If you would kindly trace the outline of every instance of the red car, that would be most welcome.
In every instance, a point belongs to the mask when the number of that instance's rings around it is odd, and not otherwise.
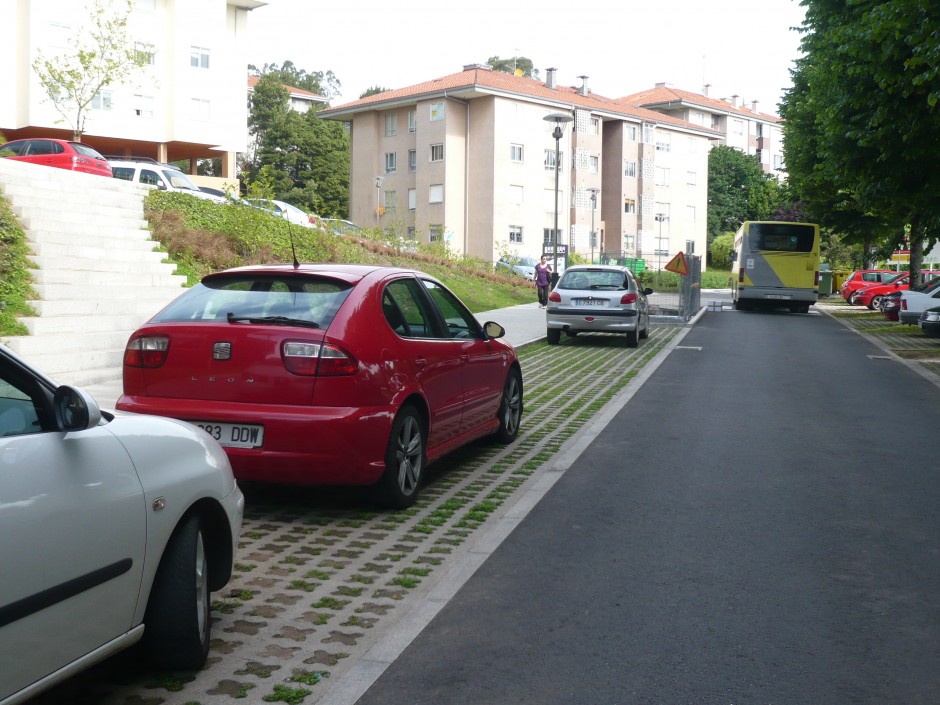
[[[112,178],[112,170],[107,160],[95,150],[88,146],[79,142],[44,138],[29,138],[8,142],[0,147],[0,156],[16,160]]]
[[[909,290],[909,276],[908,272],[902,272],[894,278],[883,284],[870,285],[855,291],[850,298],[850,303],[857,305],[863,305],[872,310],[879,308],[883,297],[889,293]],[[922,279],[926,282],[940,274],[940,271],[922,270]]]
[[[840,290],[840,294],[845,301],[849,301],[852,293],[858,289],[866,286],[883,283],[897,276],[898,272],[894,270],[881,269],[855,270],[844,282]]]
[[[136,331],[125,347],[122,394],[117,409],[180,418],[201,427],[225,447],[238,480],[302,484],[375,485],[382,504],[400,509],[414,503],[426,464],[484,435],[508,444],[517,437],[523,406],[522,374],[514,348],[499,339],[506,331],[494,321],[481,325],[460,300],[433,277],[412,270],[364,265],[305,264],[244,267],[208,275]]]

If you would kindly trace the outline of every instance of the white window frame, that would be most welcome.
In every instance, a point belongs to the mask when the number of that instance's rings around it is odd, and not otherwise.
[[[510,161],[517,163],[524,163],[524,145],[514,143],[510,145]]]
[[[113,92],[110,90],[100,90],[93,98],[90,106],[92,110],[101,111],[111,111],[113,107]]]
[[[431,103],[429,107],[429,121],[440,121],[444,119],[445,114],[443,101],[438,101],[440,102]]]
[[[589,168],[590,172],[595,174],[599,173],[599,169],[600,157],[597,155],[589,155]]]
[[[524,186],[520,185],[510,184],[509,189],[509,203],[516,205],[520,205],[524,203]]]
[[[553,171],[555,169],[556,153],[556,149],[545,149],[545,170]],[[564,158],[564,154],[559,154],[560,158],[559,163],[559,173],[563,172]]]
[[[409,149],[408,154],[409,172],[415,172],[417,163],[417,153],[416,149]]]
[[[195,121],[202,121],[207,122],[211,121],[211,104],[209,100],[200,98],[191,98],[190,103],[191,119]]]
[[[417,188],[408,188],[408,207],[411,212],[416,210]]]
[[[625,125],[625,137],[628,141],[635,142],[637,141],[637,127],[634,125]]]
[[[193,68],[209,70],[210,66],[211,52],[209,48],[201,47],[193,45],[190,50],[190,66]]]
[[[631,178],[636,178],[637,174],[637,165],[636,161],[624,160],[624,176]]]
[[[624,214],[636,214],[636,200],[634,199],[624,198]]]
[[[687,171],[687,185],[692,186],[697,186],[697,171]]]
[[[413,109],[408,111],[408,133],[416,133],[416,117],[417,111]]]
[[[444,161],[444,147],[443,143],[430,144],[429,157],[429,162],[440,162]]]
[[[385,155],[385,173],[388,174],[397,173],[397,152],[386,152]]]
[[[385,115],[385,137],[397,136],[397,113],[389,113]]]
[[[666,187],[670,186],[670,169],[666,167],[655,167],[655,179],[654,184],[657,186],[661,186]]]
[[[133,97],[135,116],[142,118],[154,118],[154,96],[150,95],[136,94]]]
[[[429,187],[428,204],[434,204],[443,203],[444,199],[444,184],[431,184]]]
[[[522,244],[523,242],[524,230],[523,226],[517,225],[509,225],[509,242],[516,244]]]
[[[671,134],[660,130],[656,130],[655,141],[655,147],[656,151],[671,152]]]
[[[696,222],[696,207],[693,205],[686,205],[686,222],[691,223]]]

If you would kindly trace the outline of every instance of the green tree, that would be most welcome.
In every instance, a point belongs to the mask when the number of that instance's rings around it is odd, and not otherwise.
[[[493,70],[512,74],[518,71],[524,76],[532,78],[539,78],[539,71],[533,67],[533,61],[525,57],[514,57],[503,59],[497,56],[492,56],[486,62]]]
[[[935,167],[940,156],[940,107],[940,6],[932,0],[802,0],[807,9],[801,57],[795,64],[792,87],[781,102],[788,173],[808,209],[824,222],[845,235],[845,241],[887,246],[899,243],[906,233],[910,241],[912,279],[919,279],[923,247],[936,241],[940,230],[940,203],[936,198],[940,181]]]
[[[715,268],[724,269],[730,269],[731,261],[730,254],[733,248],[734,237],[734,233],[725,233],[715,237],[712,241],[709,247],[709,253],[711,257],[711,262],[714,263]]]
[[[381,94],[391,89],[379,86],[373,86],[364,91],[358,98],[361,99],[374,95]]]
[[[105,86],[127,83],[149,63],[152,46],[133,42],[127,33],[127,19],[133,7],[133,0],[120,0],[124,10],[114,9],[112,0],[97,0],[86,7],[85,14],[89,21],[87,25],[79,28],[69,36],[67,50],[49,57],[39,50],[32,67],[49,99],[73,131],[73,139],[79,142],[85,130],[86,114],[93,101]]]
[[[341,93],[341,83],[332,71],[320,72],[308,72],[295,66],[291,61],[286,61],[280,66],[273,64],[266,64],[259,70],[255,65],[249,65],[249,73],[258,76],[271,76],[284,85],[315,93],[330,99],[334,98]]]

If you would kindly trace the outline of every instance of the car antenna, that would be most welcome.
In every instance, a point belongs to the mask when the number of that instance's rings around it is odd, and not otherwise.
[[[286,212],[285,210],[284,220],[287,226],[289,235],[292,253],[293,261],[293,265],[294,269],[299,269],[300,264],[297,258],[296,254],[293,234],[293,230],[290,226],[289,222],[287,219]]]

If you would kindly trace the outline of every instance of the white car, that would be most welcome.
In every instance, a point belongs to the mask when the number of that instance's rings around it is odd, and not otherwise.
[[[185,174],[175,166],[150,160],[136,159],[119,159],[110,157],[108,161],[114,178],[155,186],[160,190],[185,193],[207,200],[219,203],[230,203],[229,199],[202,190]]]
[[[207,659],[210,633],[210,591],[220,590],[230,579],[245,500],[233,477],[226,454],[218,444],[197,427],[170,419],[141,415],[114,415],[101,411],[92,397],[80,389],[57,385],[0,344],[0,618],[0,705],[19,703],[140,640],[153,666],[172,669],[199,669]]]
[[[901,300],[898,314],[900,323],[917,325],[923,311],[940,305],[940,276],[922,284],[917,288],[900,292]]]
[[[249,205],[269,211],[279,217],[284,218],[290,222],[302,226],[311,228],[315,227],[315,218],[310,215],[299,208],[290,204],[279,200],[261,199],[246,199]]]

